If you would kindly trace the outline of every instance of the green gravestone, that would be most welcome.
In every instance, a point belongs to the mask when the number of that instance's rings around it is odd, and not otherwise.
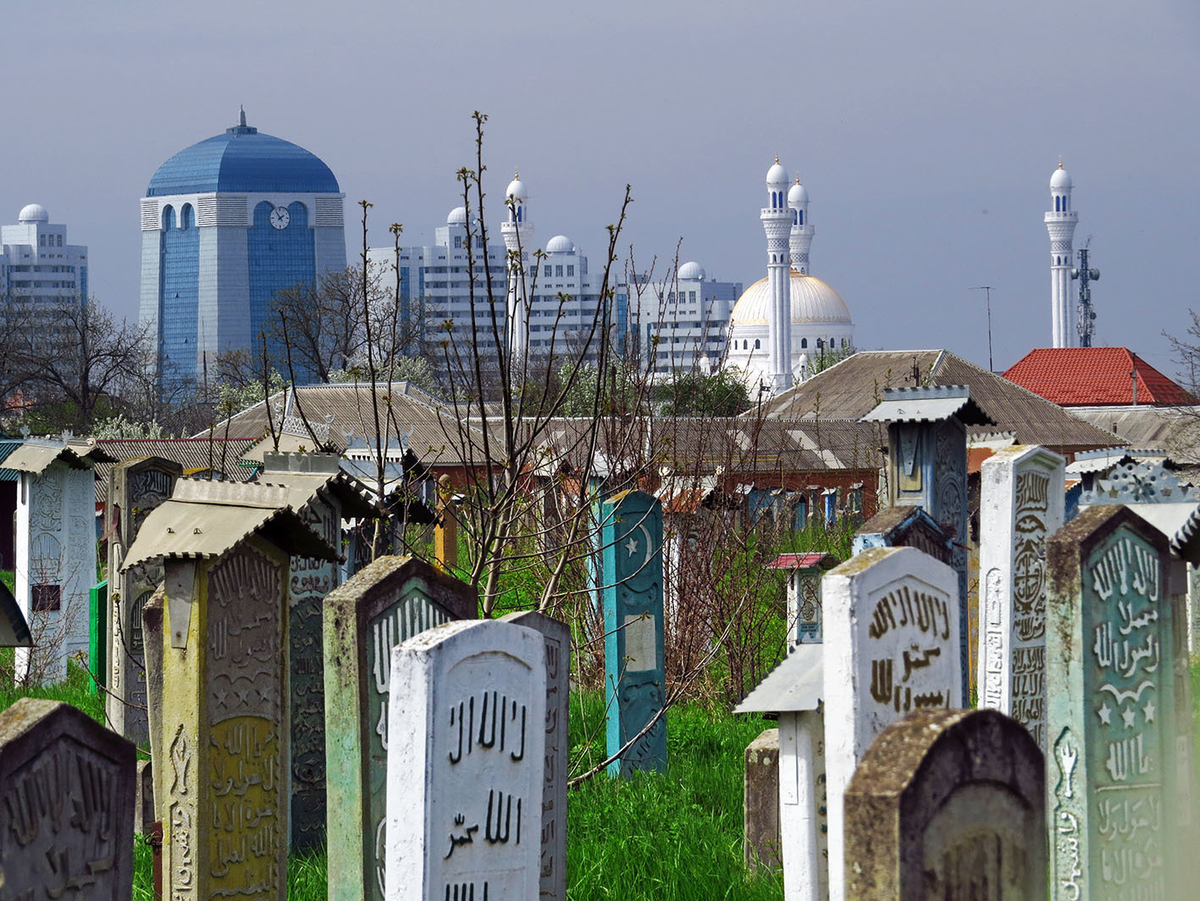
[[[108,632],[108,580],[106,579],[93,586],[89,591],[89,687],[93,693],[99,693],[100,687],[106,687]]]
[[[1186,850],[1178,846],[1181,828],[1189,827],[1187,806],[1177,796],[1177,751],[1174,732],[1175,710],[1173,616],[1167,583],[1170,563],[1167,540],[1159,531],[1125,507],[1089,508],[1051,538],[1048,551],[1050,578],[1046,647],[1049,751],[1047,781],[1052,898],[1079,901],[1184,898],[1175,870]]]
[[[479,600],[475,589],[414,558],[385,556],[365,567],[325,597],[323,616],[328,866],[330,897],[352,901],[384,901],[387,734],[391,652],[396,645],[428,629],[453,620],[475,619]]]
[[[605,625],[605,654],[607,709],[607,750],[610,757],[640,734],[662,709],[664,700],[664,630],[661,505],[655,497],[640,491],[629,491],[614,497],[602,504],[602,590]],[[609,775],[626,775],[636,770],[666,771],[667,755],[665,722],[661,717],[609,767]]]

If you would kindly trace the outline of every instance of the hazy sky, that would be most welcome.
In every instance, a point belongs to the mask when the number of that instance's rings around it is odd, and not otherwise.
[[[965,3],[961,2],[637,3],[297,2],[20,3],[4,7],[6,124],[0,142],[0,221],[11,224],[24,203],[39,202],[91,253],[91,291],[122,315],[136,316],[140,258],[139,199],[155,169],[172,154],[233,124],[241,102],[252,126],[307,147],[331,166],[346,196],[348,218],[363,197],[374,201],[375,243],[387,243],[386,224],[403,222],[408,243],[426,243],[458,201],[455,171],[473,160],[471,112],[488,112],[486,154],[493,226],[500,221],[500,195],[517,166],[527,186],[538,245],[565,232],[598,261],[627,181],[635,199],[624,236],[642,262],[673,255],[676,242],[712,276],[750,283],[765,274],[765,242],[757,214],[766,201],[764,174],[775,156],[810,189],[813,272],[839,291],[853,312],[860,348],[945,347],[987,366],[984,294],[969,287],[991,284],[996,368],[1050,342],[1048,182],[1060,153],[1075,182],[1076,248],[1092,235],[1098,344],[1124,344],[1174,374],[1162,330],[1183,331],[1200,302],[1200,5],[1193,0]]]

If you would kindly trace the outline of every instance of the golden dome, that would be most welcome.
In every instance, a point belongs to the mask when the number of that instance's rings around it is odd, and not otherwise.
[[[793,324],[832,323],[852,323],[851,314],[845,302],[833,288],[818,278],[790,270],[791,292],[791,316]],[[769,323],[771,300],[767,278],[762,278],[746,289],[734,306],[731,317],[733,325],[765,325]]]

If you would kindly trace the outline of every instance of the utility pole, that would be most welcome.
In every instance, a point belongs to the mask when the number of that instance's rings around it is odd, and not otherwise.
[[[991,286],[974,286],[968,290],[984,290],[986,294],[986,300],[988,331],[989,367],[989,372],[994,372],[992,345],[992,329],[990,303],[990,296]]]

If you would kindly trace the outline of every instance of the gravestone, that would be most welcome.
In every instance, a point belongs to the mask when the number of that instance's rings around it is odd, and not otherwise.
[[[761,868],[774,871],[782,870],[783,850],[781,844],[780,799],[779,783],[780,773],[780,732],[778,728],[765,730],[748,745],[744,753],[744,865],[751,870]]]
[[[506,614],[500,620],[532,629],[542,635],[545,645],[546,712],[544,745],[545,755],[543,784],[539,899],[566,901],[567,782],[569,738],[569,683],[571,644],[570,627],[565,623],[534,611]]]
[[[380,901],[384,898],[389,693],[391,684],[390,655],[393,647],[439,624],[477,617],[478,597],[474,588],[440,572],[417,558],[385,556],[368,565],[324,598],[324,682],[329,880],[331,897]]]
[[[288,561],[291,554],[334,556],[334,552],[287,504],[287,489],[274,486],[179,480],[171,498],[148,515],[126,557],[127,569],[154,558],[164,559],[165,612],[163,630],[162,770],[155,778],[164,789],[157,801],[163,820],[164,895],[171,898],[240,895],[283,900],[287,891],[288,699],[285,689],[289,662],[286,635]]]
[[[861,420],[888,423],[887,484],[889,507],[921,506],[951,540],[949,563],[958,575],[958,616],[961,688],[963,698],[969,697],[972,674],[972,621],[967,576],[967,554],[968,530],[966,425],[995,425],[993,419],[971,399],[968,386],[933,386],[884,389],[882,402]]]
[[[775,713],[778,718],[778,794],[779,834],[786,901],[825,901],[829,891],[829,828],[825,745],[826,737],[824,668],[826,647],[823,643],[806,642],[795,647],[734,709],[735,713]]]
[[[393,649],[387,781],[387,901],[530,899],[537,897],[540,883],[541,822],[544,770],[545,668],[544,638],[535,631],[510,623],[491,621],[449,623],[414,637]]]
[[[136,788],[134,810],[134,824],[133,831],[138,834],[149,835],[152,824],[156,821],[154,795],[153,767],[150,760],[138,760],[137,764],[135,784]]]
[[[15,651],[15,670],[18,680],[39,683],[60,682],[66,678],[68,657],[89,654],[89,590],[97,581],[96,565],[95,500],[93,458],[79,448],[60,442],[28,440],[6,457],[3,467],[19,472],[16,539],[15,594],[33,636],[33,646]]]
[[[162,742],[163,662],[163,628],[165,593],[165,586],[160,584],[150,599],[145,602],[142,610],[147,698],[148,730],[154,786],[153,801],[155,808],[154,820],[162,820],[162,813],[160,803],[164,789],[161,778],[166,764]]]
[[[102,688],[107,687],[108,659],[108,582],[106,578],[89,589],[89,687],[94,694],[98,694]]]
[[[128,901],[132,893],[135,747],[72,706],[59,702],[22,698],[0,714],[0,842],[0,897],[16,899],[88,899],[92,901]]]
[[[149,739],[142,608],[163,579],[163,565],[157,558],[122,571],[126,551],[131,546],[147,516],[170,497],[182,472],[181,464],[157,457],[144,457],[115,464],[109,475],[106,517],[111,531],[108,544],[109,602],[106,613],[107,635],[106,649],[108,686],[106,714],[113,729],[136,743],[146,743]]]
[[[1025,725],[1045,754],[1047,747],[1046,716],[1046,540],[1063,525],[1065,496],[1065,459],[1039,446],[1016,446],[1002,449],[981,464],[980,557],[982,638],[979,648],[979,706],[997,709]]]
[[[1044,759],[1039,748],[1023,725],[993,710],[925,710],[916,710],[886,728],[864,755],[845,794],[846,894],[857,901],[1032,901],[1046,898],[1045,793]]]
[[[665,771],[667,761],[666,726],[661,714],[664,700],[664,625],[662,564],[662,526],[661,505],[655,497],[640,491],[627,491],[604,502],[601,508],[602,597],[605,622],[605,648],[608,756],[614,756],[630,742],[634,743],[608,767],[609,775],[626,775],[636,770]]]
[[[789,553],[780,555],[766,567],[784,570],[788,572],[787,590],[787,619],[789,648],[802,643],[818,643],[822,640],[821,619],[821,582],[823,574],[841,562],[836,556],[824,553]]]
[[[1047,778],[1052,891],[1057,899],[1184,898],[1176,870],[1193,851],[1184,844],[1191,831],[1190,799],[1179,795],[1190,761],[1180,759],[1176,726],[1174,612],[1170,601],[1168,542],[1161,532],[1124,506],[1088,507],[1050,539],[1047,638],[1047,670],[1051,767]]]
[[[289,565],[288,597],[291,787],[290,810],[290,848],[297,853],[324,847],[326,828],[326,751],[322,623],[323,598],[342,581],[339,562],[294,554]],[[264,484],[280,485],[288,488],[288,503],[331,548],[342,550],[342,520],[369,517],[375,512],[356,481],[341,471],[336,454],[264,453],[264,467],[259,480]]]
[[[958,593],[959,575],[948,566],[913,548],[880,548],[865,551],[826,574],[824,584],[826,649],[830,651],[824,662],[825,750],[828,797],[830,899],[844,901],[843,797],[854,768],[872,742],[889,725],[913,709],[962,707],[962,690]]]

